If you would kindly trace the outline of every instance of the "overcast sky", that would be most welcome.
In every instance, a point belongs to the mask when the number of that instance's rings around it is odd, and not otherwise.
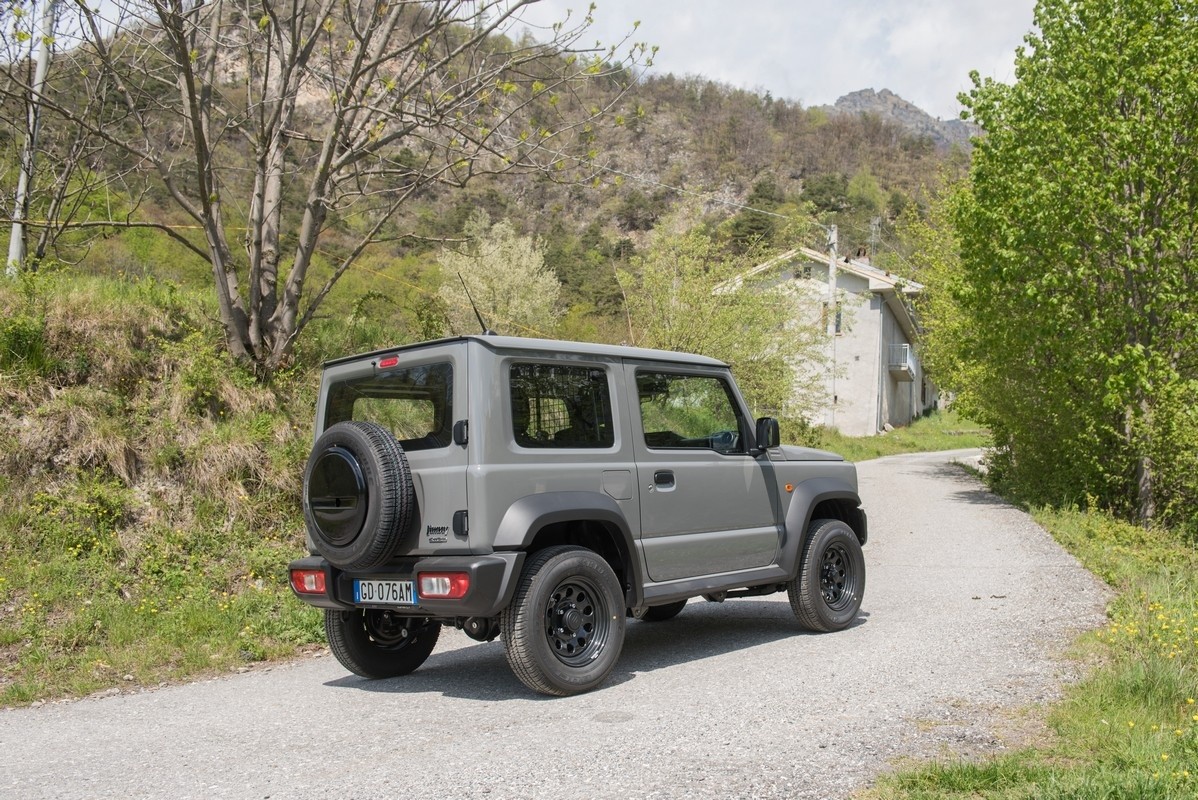
[[[642,21],[634,39],[661,47],[652,70],[659,73],[696,74],[742,88],[771,92],[773,96],[799,101],[804,107],[834,103],[839,96],[861,89],[889,89],[936,117],[951,118],[960,112],[956,94],[969,88],[970,69],[1004,82],[1013,82],[1014,52],[1032,26],[1034,0],[596,0],[594,36],[607,44],[618,42],[636,20]],[[523,13],[527,22],[540,23],[564,18],[566,8],[585,15],[589,0],[544,0]]]

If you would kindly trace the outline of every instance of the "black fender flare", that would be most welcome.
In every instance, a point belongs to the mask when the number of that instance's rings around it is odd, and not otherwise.
[[[793,578],[797,573],[815,506],[824,501],[847,501],[856,511],[857,520],[844,520],[855,532],[862,545],[867,541],[866,516],[860,509],[861,501],[857,493],[845,485],[844,481],[833,478],[814,478],[798,484],[795,488],[784,523],[785,535],[778,564]]]
[[[534,494],[523,497],[511,504],[498,525],[493,545],[494,551],[527,550],[533,543],[538,533],[547,526],[560,523],[588,521],[601,523],[612,534],[612,539],[622,561],[629,586],[625,592],[631,608],[641,604],[643,592],[643,571],[631,529],[621,507],[609,496],[600,492],[582,491],[564,491]]]

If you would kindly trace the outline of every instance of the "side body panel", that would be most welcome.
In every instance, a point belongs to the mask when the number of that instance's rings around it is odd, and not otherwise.
[[[632,443],[626,433],[629,427],[625,405],[619,400],[625,392],[619,358],[582,354],[564,354],[537,350],[495,351],[477,344],[479,352],[472,354],[471,390],[473,402],[470,426],[471,465],[465,478],[470,502],[470,542],[475,553],[522,546],[517,541],[509,511],[525,497],[565,492],[584,500],[578,519],[585,519],[586,509],[604,506],[617,510],[626,522],[627,536],[638,537],[639,501],[634,484]],[[610,396],[613,438],[609,447],[523,446],[516,439],[513,418],[513,365],[564,364],[592,371],[601,370]],[[554,518],[564,519],[569,516],[564,510]],[[606,499],[600,503],[590,500],[598,496]],[[495,541],[503,526],[503,539]]]
[[[653,582],[672,581],[710,574],[734,572],[769,566],[774,561],[780,542],[782,510],[773,468],[765,454],[754,457],[745,452],[727,453],[705,448],[649,447],[639,406],[637,387],[637,370],[720,378],[735,389],[727,370],[721,369],[629,362],[624,368],[631,422],[628,435],[633,441],[640,500],[641,547],[648,575]],[[751,442],[752,428],[744,408],[738,408],[740,442]]]

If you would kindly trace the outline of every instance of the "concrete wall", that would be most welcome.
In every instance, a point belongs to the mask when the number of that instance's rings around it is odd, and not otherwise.
[[[889,344],[911,344],[895,318],[893,311],[883,304],[883,341],[881,395],[878,429],[887,424],[896,427],[906,425],[923,414],[927,410],[935,407],[938,394],[934,385],[927,377],[921,360],[917,352],[913,354],[914,380],[902,381],[890,374],[888,367]]]
[[[879,348],[883,318],[877,307],[881,301],[879,297],[867,291],[867,286],[853,287],[841,298],[843,320],[842,329],[832,343],[835,371],[835,396],[823,423],[853,437],[871,435],[877,431],[877,394],[879,382],[879,370],[883,368],[884,355]],[[852,283],[865,281],[855,276],[845,276],[853,279]],[[841,283],[851,283],[842,278]]]
[[[914,358],[915,381],[899,381],[888,370],[889,345],[910,343],[892,309],[885,303],[882,295],[871,292],[866,278],[841,271],[838,275],[837,290],[841,305],[841,330],[825,347],[825,360],[834,366],[831,380],[826,369],[800,364],[795,365],[796,389],[808,396],[813,392],[822,395],[822,410],[812,415],[810,422],[834,428],[847,435],[864,436],[877,434],[887,424],[896,427],[906,425],[936,403],[937,393],[933,384],[927,380],[917,354]],[[815,319],[827,298],[827,264],[809,264],[790,284],[796,302],[796,316]]]

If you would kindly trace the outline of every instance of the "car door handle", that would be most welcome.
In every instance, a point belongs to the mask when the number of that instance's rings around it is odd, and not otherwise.
[[[673,472],[668,470],[662,470],[654,473],[654,483],[657,488],[664,489],[672,489],[675,485],[675,477]]]

